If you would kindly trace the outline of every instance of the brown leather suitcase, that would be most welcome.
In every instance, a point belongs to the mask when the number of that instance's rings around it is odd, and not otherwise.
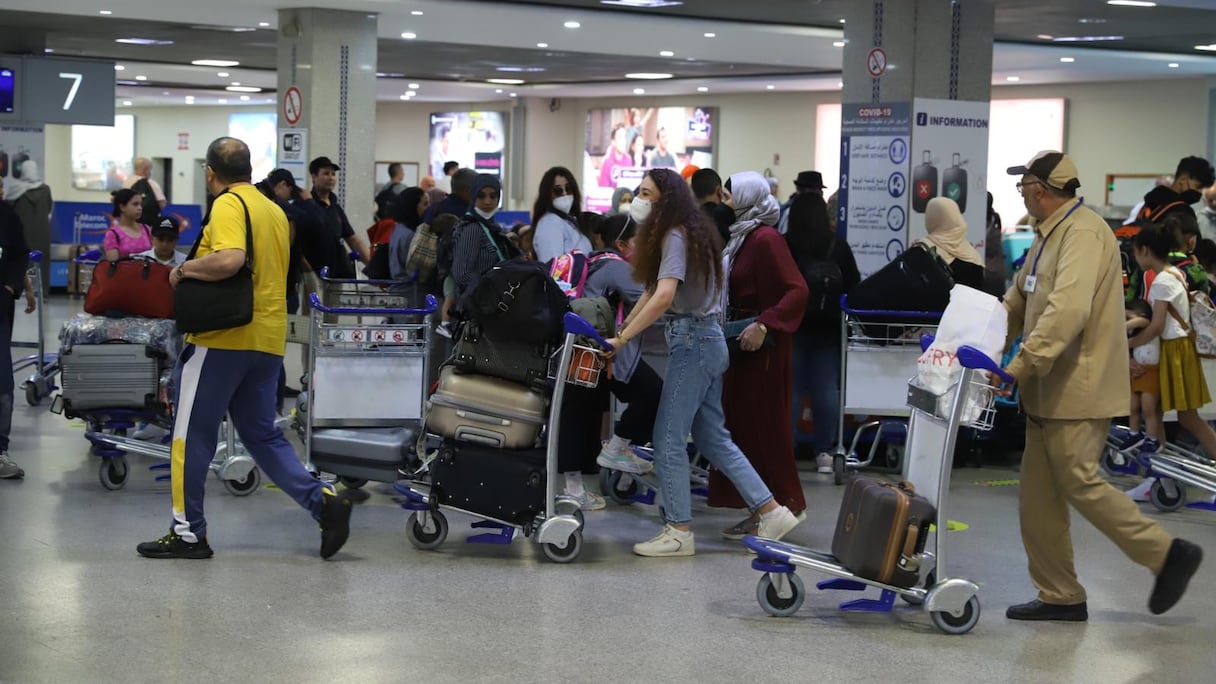
[[[914,586],[919,578],[919,568],[930,526],[936,519],[936,508],[926,499],[915,494],[910,483],[901,483],[897,485],[866,477],[856,477],[849,484],[843,499],[832,544],[832,553],[843,566],[860,577],[902,588]]]

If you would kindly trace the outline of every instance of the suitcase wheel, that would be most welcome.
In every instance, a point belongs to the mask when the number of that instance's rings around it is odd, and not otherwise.
[[[774,580],[774,573],[763,573],[757,585],[756,593],[758,602],[764,611],[770,615],[777,617],[788,617],[794,615],[800,608],[805,598],[806,593],[804,585],[800,578],[792,571],[783,575],[787,585],[786,591],[782,592],[778,587],[778,580]],[[780,593],[786,593],[789,595],[784,597]]]

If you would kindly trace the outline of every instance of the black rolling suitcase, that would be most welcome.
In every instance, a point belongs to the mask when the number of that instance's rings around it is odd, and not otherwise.
[[[492,339],[483,333],[480,325],[475,322],[469,322],[464,325],[462,333],[456,344],[451,363],[459,373],[473,373],[511,381],[537,389],[544,389],[548,386],[547,375],[550,354],[549,345],[541,343]]]
[[[505,450],[473,443],[444,440],[436,459],[431,463],[432,488],[438,503],[509,523],[524,524],[545,510],[546,479],[546,449]]]
[[[930,526],[935,522],[936,508],[925,498],[915,494],[908,483],[893,484],[866,477],[857,477],[850,482],[843,499],[832,544],[832,553],[847,569],[861,577],[901,588],[913,587],[919,579],[919,568]]]

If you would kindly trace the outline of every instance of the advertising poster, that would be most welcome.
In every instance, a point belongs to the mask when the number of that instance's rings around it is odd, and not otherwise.
[[[983,254],[986,229],[987,208],[989,115],[989,104],[985,102],[916,98],[913,103],[914,111],[910,205],[909,240],[914,242],[926,236],[925,207],[933,197],[949,198],[957,203],[965,219],[969,241]]]
[[[462,168],[470,168],[479,172],[499,175],[505,181],[504,155],[506,147],[506,114],[498,111],[433,113],[430,117],[430,147],[428,175],[442,178],[444,163],[455,160]]]
[[[846,236],[855,256],[862,279],[873,273],[900,255],[908,243],[909,206],[908,199],[910,158],[911,106],[907,103],[886,104],[847,104],[842,107],[840,199],[839,231]]]
[[[0,125],[0,176],[4,181],[8,198],[16,197],[23,180],[22,165],[29,160],[35,162],[41,177],[35,180],[45,181],[46,167],[44,156],[44,129],[42,125]]]
[[[72,125],[70,132],[70,149],[72,164],[72,183],[74,188],[84,190],[114,191],[122,188],[124,183],[133,173],[134,141],[134,115],[115,115],[113,126]]]
[[[228,135],[246,142],[250,150],[253,172],[252,177],[255,181],[265,178],[276,166],[276,156],[280,142],[277,127],[277,115],[273,112],[262,112],[260,113],[248,113],[230,114],[228,118]]]
[[[718,113],[715,107],[664,107],[590,110],[587,117],[585,150],[581,188],[584,199],[584,210],[604,212],[610,209],[612,195],[618,187],[635,189],[648,168],[669,168],[679,171],[690,164],[703,168],[714,166],[714,136]]]

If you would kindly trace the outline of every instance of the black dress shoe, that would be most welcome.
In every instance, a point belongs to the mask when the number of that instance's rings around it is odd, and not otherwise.
[[[1155,615],[1163,614],[1174,606],[1183,595],[1191,578],[1197,570],[1203,558],[1202,549],[1195,544],[1179,538],[1174,538],[1161,571],[1158,575],[1149,602],[1150,612]]]
[[[1047,604],[1036,599],[1030,602],[1009,607],[1006,613],[1006,617],[1013,620],[1083,622],[1088,620],[1087,604],[1083,602],[1078,604],[1069,605]]]

